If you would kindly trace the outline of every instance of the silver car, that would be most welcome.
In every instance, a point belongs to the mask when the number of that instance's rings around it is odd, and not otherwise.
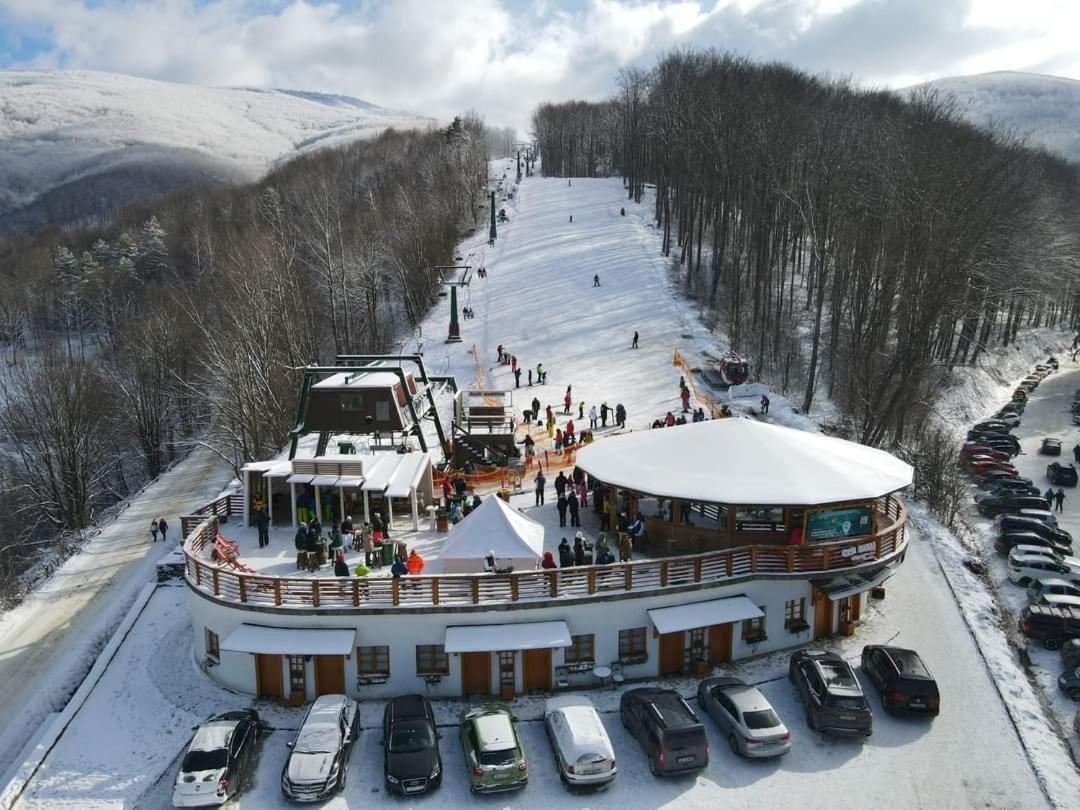
[[[743,757],[760,758],[780,756],[790,751],[790,733],[763,694],[755,687],[735,678],[727,677],[716,677],[703,680],[698,687],[698,703],[713,719],[722,733],[726,735],[733,752]]]

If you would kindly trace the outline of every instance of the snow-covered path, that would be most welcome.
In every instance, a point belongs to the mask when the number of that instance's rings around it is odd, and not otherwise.
[[[20,752],[32,731],[48,713],[61,709],[91,665],[95,655],[140,589],[152,578],[155,560],[179,540],[179,516],[216,494],[231,475],[224,471],[219,457],[200,448],[133,499],[129,506],[17,608],[0,618],[0,724],[0,774]],[[163,515],[170,525],[170,542],[152,546],[148,527],[153,519]]]

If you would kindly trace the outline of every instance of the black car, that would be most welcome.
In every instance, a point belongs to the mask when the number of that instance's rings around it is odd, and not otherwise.
[[[1043,492],[1030,481],[996,477],[987,480],[984,493],[976,494],[975,498],[978,502],[991,495],[1011,494],[1022,495],[1039,495]]]
[[[1049,549],[1064,556],[1072,556],[1072,546],[1058,542],[1031,531],[1011,531],[999,534],[994,545],[998,552],[1007,555],[1012,548],[1018,545],[1024,545],[1037,546]]]
[[[872,713],[858,681],[849,664],[837,654],[819,650],[800,650],[792,654],[789,665],[789,678],[796,686],[805,709],[807,725],[812,729],[829,734],[849,736],[870,736],[872,732]]]
[[[1012,428],[1004,421],[998,419],[994,419],[975,424],[972,429],[974,431],[985,432],[1002,433],[1009,434]]]
[[[1042,495],[1026,495],[1006,493],[998,495],[990,495],[980,500],[977,506],[978,510],[983,516],[992,517],[1002,514],[1013,513],[1023,509],[1047,509],[1052,507]]]
[[[1080,667],[1080,639],[1074,639],[1064,643],[1060,649],[1060,655],[1064,669],[1074,670]]]
[[[1062,486],[1076,486],[1078,481],[1078,476],[1076,468],[1072,463],[1066,463],[1054,462],[1047,466],[1047,477],[1052,484]]]
[[[623,726],[637,739],[647,758],[650,771],[654,776],[669,775],[699,770],[709,765],[708,742],[705,728],[684,698],[675,690],[643,687],[628,690],[620,697],[620,716]]]
[[[437,789],[442,783],[442,763],[438,741],[439,737],[431,704],[426,697],[416,694],[394,697],[386,705],[383,721],[384,775],[386,790],[403,795],[417,795]]]
[[[198,728],[183,759],[174,784],[173,795],[174,807],[219,805],[239,794],[249,783],[254,772],[258,741],[262,730],[258,714],[253,709],[226,712],[212,717]]]
[[[1070,533],[1062,529],[1048,525],[1038,518],[1016,515],[1005,514],[995,519],[995,524],[1001,534],[1017,532],[1032,532],[1052,542],[1063,545],[1073,546],[1073,539]]]
[[[916,651],[890,646],[868,645],[863,648],[861,659],[861,667],[880,692],[883,708],[890,713],[908,713],[935,716],[939,713],[939,691],[935,680]]]
[[[1063,606],[1031,605],[1022,609],[1019,622],[1020,630],[1024,635],[1039,641],[1047,650],[1057,650],[1070,639],[1080,638],[1080,610]]]
[[[984,432],[972,430],[967,435],[967,441],[977,441],[981,444],[996,450],[1003,450],[1013,456],[1019,454],[1021,450],[1019,440],[1010,434],[999,432]]]
[[[1051,437],[1047,437],[1042,440],[1040,447],[1040,454],[1056,456],[1060,455],[1062,451],[1062,443],[1060,439]]]
[[[1016,485],[1021,484],[1034,486],[1032,480],[1022,476],[1011,474],[995,474],[993,475],[984,475],[979,481],[977,485],[980,489],[987,490],[997,489],[1001,484]]]

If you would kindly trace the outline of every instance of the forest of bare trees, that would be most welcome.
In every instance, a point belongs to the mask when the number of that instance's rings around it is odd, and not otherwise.
[[[5,357],[0,397],[0,432],[5,438],[0,459],[0,579],[21,567],[37,545],[91,525],[101,510],[123,499],[195,445],[206,445],[231,463],[265,456],[282,446],[295,416],[300,366],[331,360],[335,353],[381,352],[418,323],[437,296],[439,277],[433,266],[449,263],[463,229],[483,218],[490,132],[471,113],[440,132],[395,132],[295,159],[252,186],[176,196],[147,208],[128,208],[109,231],[51,232],[0,242],[0,343]]]
[[[925,91],[908,98],[811,77],[785,65],[763,64],[711,52],[677,52],[664,57],[652,71],[623,71],[617,96],[600,103],[543,104],[532,122],[546,175],[623,176],[628,200],[655,205],[651,213],[685,292],[710,312],[734,349],[750,356],[757,376],[780,388],[808,412],[822,392],[842,407],[852,436],[866,443],[912,446],[920,441],[942,373],[955,364],[975,363],[987,348],[1010,343],[1022,325],[1078,327],[1080,315],[1076,269],[1080,253],[1080,173],[1074,165],[1026,148],[1007,134],[982,131],[962,122],[948,99]]]

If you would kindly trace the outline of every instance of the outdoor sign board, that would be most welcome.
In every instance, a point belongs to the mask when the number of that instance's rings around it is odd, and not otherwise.
[[[867,506],[841,509],[816,511],[809,515],[807,526],[807,540],[821,540],[869,534],[872,530],[872,507]]]

